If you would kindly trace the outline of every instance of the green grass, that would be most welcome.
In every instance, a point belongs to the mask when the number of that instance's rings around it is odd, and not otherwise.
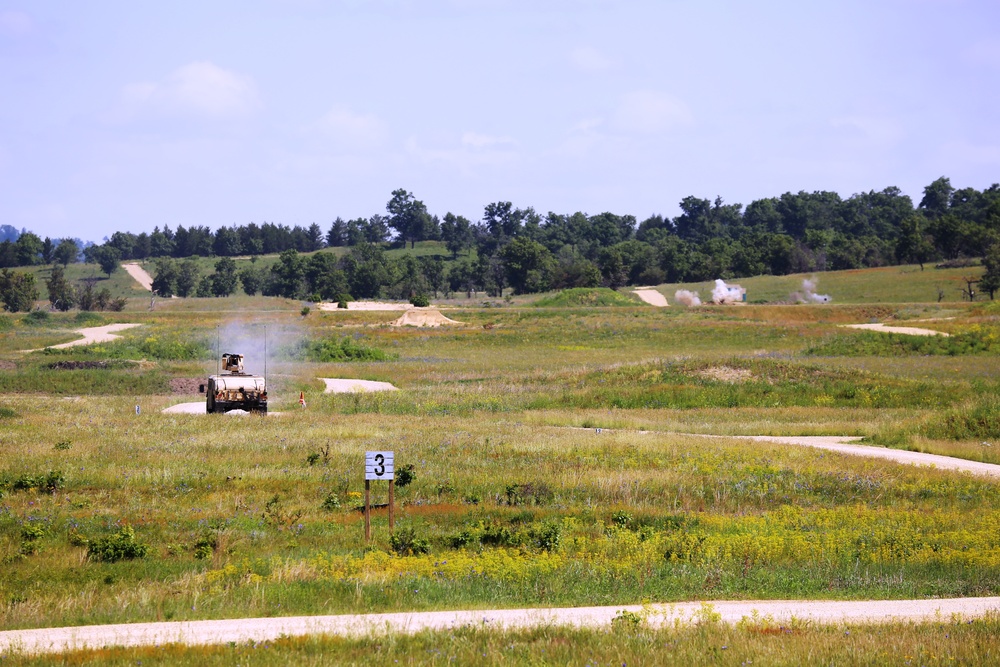
[[[535,301],[533,305],[537,307],[593,307],[618,306],[633,307],[640,306],[644,303],[633,294],[625,294],[606,288],[573,288],[560,291],[553,295]]]
[[[465,325],[432,329],[390,327],[398,312],[299,313],[299,302],[259,297],[158,300],[154,309],[100,315],[100,322],[140,322],[120,342],[50,354],[16,351],[75,338],[71,330],[99,322],[70,312],[32,321],[11,315],[0,329],[0,629],[106,622],[399,610],[609,604],[717,598],[889,598],[1000,593],[1000,485],[991,480],[790,446],[683,435],[858,435],[882,444],[995,461],[989,441],[997,436],[1000,355],[973,345],[959,354],[888,356],[897,339],[862,336],[870,351],[837,324],[944,316],[949,332],[980,331],[979,341],[993,335],[993,307],[957,304],[855,303],[704,308],[593,307],[573,301],[563,307],[533,308],[524,300],[485,309],[477,300],[447,314]],[[162,408],[194,397],[171,394],[170,379],[204,377],[215,370],[216,335],[255,363],[265,324],[269,333],[271,411],[283,414],[260,418],[162,414]],[[360,513],[363,451],[394,449],[398,466],[413,464],[417,479],[398,493],[398,534],[391,542],[384,510],[375,512],[374,544],[365,544]],[[325,395],[319,377],[352,377],[393,382],[399,392]],[[581,647],[615,647],[631,661],[630,639],[616,630],[554,635]],[[144,556],[103,563],[89,545],[116,544],[125,526],[147,550]],[[774,656],[800,662],[810,640],[827,647],[827,629],[807,628]],[[233,660],[235,649],[161,649],[164,661]],[[533,633],[487,633],[468,639],[469,652],[500,641],[534,647]],[[705,636],[754,648],[775,637],[719,627]],[[444,634],[392,639],[401,656],[415,656],[420,641],[452,644]],[[901,651],[930,644],[931,625],[899,632]],[[296,362],[288,353],[310,345],[325,340],[336,353]],[[54,470],[64,475],[54,494],[16,481],[47,478]],[[689,642],[689,635],[640,630],[655,643]],[[880,275],[898,296],[912,275],[898,272]],[[874,638],[849,647],[850,655],[877,655]],[[294,661],[305,652],[316,639],[288,645]],[[140,653],[94,654],[94,658],[125,662]],[[542,660],[541,649],[525,648],[518,660]],[[843,656],[843,646],[830,643],[823,656]],[[375,484],[375,502],[385,502],[386,486]],[[962,655],[982,658],[992,643]],[[353,652],[370,645],[342,641]],[[835,343],[827,355],[806,354]]]

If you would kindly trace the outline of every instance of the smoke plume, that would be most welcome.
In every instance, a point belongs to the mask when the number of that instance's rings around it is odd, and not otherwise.
[[[712,292],[712,301],[716,304],[730,304],[742,302],[745,292],[740,287],[727,285],[722,279],[715,280],[715,286]]]
[[[801,292],[794,292],[791,296],[792,300],[801,303],[828,303],[833,300],[829,295],[819,294],[815,292],[818,280],[814,279],[804,279],[802,283],[802,288]]]
[[[702,303],[698,293],[687,290],[677,290],[674,296],[676,302],[681,303],[688,307],[700,306]]]

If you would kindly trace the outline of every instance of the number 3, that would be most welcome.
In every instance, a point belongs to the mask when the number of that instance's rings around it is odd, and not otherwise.
[[[385,472],[385,468],[384,463],[385,457],[381,454],[377,454],[375,457],[376,464],[375,473],[378,476],[382,476]]]

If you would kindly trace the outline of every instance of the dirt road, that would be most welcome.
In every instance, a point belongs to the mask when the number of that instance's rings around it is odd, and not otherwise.
[[[723,622],[735,623],[756,613],[779,623],[788,623],[792,620],[824,624],[949,620],[955,615],[971,618],[1000,610],[1000,597],[879,601],[742,601],[686,602],[667,605],[459,611],[264,618],[129,624],[22,630],[0,632],[0,652],[53,653],[88,647],[153,645],[166,643],[207,644],[273,640],[281,635],[292,636],[323,634],[350,636],[391,633],[415,633],[425,629],[444,630],[462,626],[517,628],[551,625],[586,627],[606,626],[623,610],[643,615],[652,626],[670,626],[676,623],[695,623],[707,612],[718,614]]]
[[[648,304],[658,307],[667,307],[668,303],[665,296],[657,290],[653,288],[641,288],[633,290],[633,291],[639,298]]]
[[[95,343],[109,342],[121,337],[114,334],[116,332],[143,325],[139,323],[117,323],[98,327],[83,328],[74,330],[83,336],[81,339],[61,344],[49,346],[54,349],[62,349]],[[25,352],[34,352],[44,348],[29,350],[25,350]]]
[[[394,391],[398,389],[389,382],[372,381],[355,379],[344,379],[318,378],[325,383],[326,387],[324,393],[348,393],[361,392],[384,391]]]
[[[921,336],[938,336],[949,337],[948,333],[927,329],[915,327],[907,327],[891,326],[880,323],[870,323],[868,324],[853,324],[841,325],[842,327],[888,333],[892,333]]]
[[[122,266],[129,274],[135,280],[145,289],[152,292],[152,284],[153,278],[139,263],[124,263]]]

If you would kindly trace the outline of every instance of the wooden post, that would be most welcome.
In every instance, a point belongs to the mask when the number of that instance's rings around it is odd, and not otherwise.
[[[364,514],[365,538],[367,542],[371,542],[371,520],[370,497],[370,480],[365,479],[365,507]]]
[[[390,534],[394,529],[394,479],[390,479],[389,482],[388,509],[388,519]]]

